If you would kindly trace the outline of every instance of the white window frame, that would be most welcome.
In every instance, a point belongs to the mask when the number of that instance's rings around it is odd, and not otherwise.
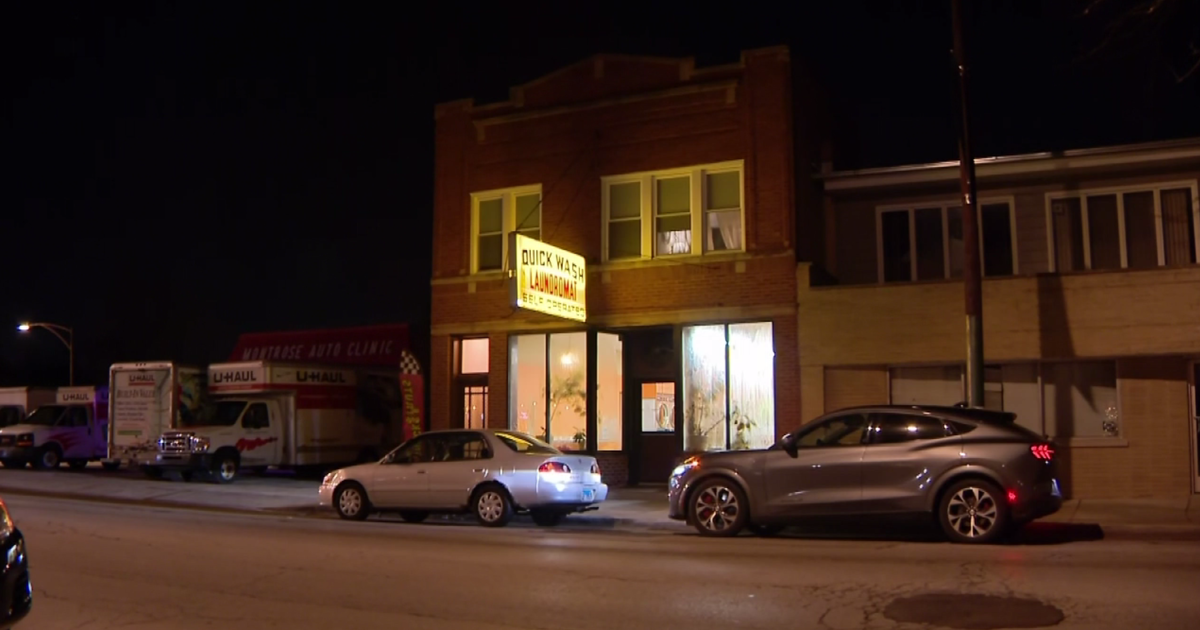
[[[475,274],[503,273],[508,266],[508,237],[516,228],[516,210],[515,197],[537,193],[539,197],[537,211],[539,219],[539,241],[543,230],[543,207],[544,199],[541,183],[528,185],[470,193],[471,206],[470,251],[470,271]],[[500,269],[479,270],[478,243],[480,223],[479,218],[479,202],[502,199],[502,260]]]
[[[1050,273],[1058,273],[1057,266],[1052,206],[1055,200],[1076,198],[1080,200],[1082,241],[1084,262],[1084,269],[1065,272],[1090,271],[1092,267],[1090,243],[1090,228],[1087,201],[1088,196],[1116,195],[1121,269],[1128,269],[1128,250],[1125,225],[1124,194],[1153,192],[1158,264],[1159,268],[1165,266],[1165,247],[1163,242],[1161,192],[1165,190],[1190,189],[1193,220],[1195,259],[1200,263],[1200,198],[1196,179],[1127,186],[1096,188],[1074,191],[1051,192],[1045,195],[1045,214],[1047,230],[1047,243]]]
[[[919,282],[951,279],[949,234],[948,233],[948,209],[963,206],[960,199],[942,199],[927,202],[881,205],[876,207],[876,240],[877,280],[878,284],[903,284],[901,281],[886,283],[884,275],[885,266],[883,244],[883,222],[882,218],[885,213],[906,211],[908,215],[908,223],[910,255],[910,282]],[[943,276],[939,278],[919,278],[917,272],[915,213],[919,209],[937,209],[941,210],[943,258]],[[1019,248],[1017,238],[1015,196],[999,196],[978,199],[976,212],[981,213],[984,205],[1007,204],[1009,211],[1009,226],[1013,268],[1011,276],[1019,275],[1020,266],[1018,256]],[[979,233],[981,274],[986,268],[986,249],[983,238],[983,221],[977,220],[977,229]]]
[[[747,243],[746,223],[747,211],[745,200],[745,175],[744,160],[730,161],[663,170],[607,176],[601,177],[602,203],[602,262],[609,263],[610,186],[633,182],[641,182],[641,256],[611,259],[614,263],[664,259],[668,260],[745,252]],[[739,175],[739,195],[742,242],[740,248],[715,251],[705,251],[706,238],[704,234],[705,216],[707,205],[706,174],[736,171]],[[690,176],[691,242],[690,252],[686,254],[656,254],[655,249],[657,209],[656,180],[677,178],[683,176]]]

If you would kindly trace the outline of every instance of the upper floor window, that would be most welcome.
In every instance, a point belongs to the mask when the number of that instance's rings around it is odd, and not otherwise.
[[[476,272],[499,271],[505,267],[508,244],[507,234],[514,232],[539,240],[541,235],[541,184],[507,189],[475,193],[471,194],[472,271]]]
[[[1200,239],[1200,211],[1195,182],[1190,183],[1154,185],[1136,188],[1083,191],[1047,195],[1050,257],[1055,271],[1066,272],[1093,269],[1144,269],[1167,265],[1195,264],[1200,254],[1197,244]]]
[[[877,253],[879,282],[906,282],[963,277],[964,255],[962,207],[951,202],[879,208],[877,219]],[[979,220],[981,265],[984,277],[1013,275],[1016,271],[1015,228],[1011,202],[1006,200],[982,200],[979,206]]]
[[[637,259],[728,251],[744,251],[744,200],[742,179],[743,161],[738,161],[665,171],[607,177],[602,180],[604,214],[603,249],[605,260]]]

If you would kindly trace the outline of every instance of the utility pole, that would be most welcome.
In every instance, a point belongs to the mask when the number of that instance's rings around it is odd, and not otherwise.
[[[967,58],[964,44],[962,0],[952,0],[952,10],[954,53],[958,76],[960,109],[959,130],[960,173],[962,193],[962,221],[964,252],[964,278],[966,323],[968,407],[982,407],[984,403],[984,377],[981,268],[980,240],[974,161],[969,132],[967,70]]]

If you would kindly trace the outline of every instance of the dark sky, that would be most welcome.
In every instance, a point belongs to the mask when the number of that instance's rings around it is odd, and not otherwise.
[[[0,188],[0,385],[59,383],[66,375],[66,350],[44,330],[18,336],[14,326],[23,319],[57,322],[75,327],[79,382],[102,382],[112,362],[167,359],[207,362],[225,359],[239,332],[408,321],[427,326],[434,102],[467,97],[495,101],[516,85],[598,52],[696,57],[700,64],[734,61],[740,49],[788,43],[795,61],[809,64],[830,93],[838,169],[955,158],[949,2],[837,2],[782,4],[749,2],[623,3],[435,3],[229,2],[149,3],[14,3],[0,20],[5,49],[3,83],[10,105],[0,141],[7,154]],[[1079,15],[1088,0],[990,3],[968,19],[972,56],[975,143],[980,156],[1200,135],[1200,77],[1177,84],[1170,66],[1180,67],[1198,12],[1131,22],[1100,54],[1080,56],[1101,41],[1114,16],[1140,2],[1107,0],[1096,15]]]

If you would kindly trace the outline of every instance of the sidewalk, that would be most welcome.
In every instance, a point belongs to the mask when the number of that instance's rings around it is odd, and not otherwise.
[[[334,518],[333,512],[319,510],[317,506],[318,481],[275,474],[242,477],[231,484],[224,485],[203,481],[183,482],[177,478],[151,480],[134,471],[103,472],[97,465],[81,471],[0,470],[0,495],[23,494],[145,505],[195,508],[231,512],[269,513]],[[1192,495],[1173,499],[1069,500],[1057,514],[1038,520],[1043,523],[1098,526],[1107,532],[1162,533],[1200,535],[1200,495]],[[690,531],[686,524],[666,518],[666,486],[610,489],[609,497],[598,510],[572,516],[565,522],[568,526],[638,530]]]

